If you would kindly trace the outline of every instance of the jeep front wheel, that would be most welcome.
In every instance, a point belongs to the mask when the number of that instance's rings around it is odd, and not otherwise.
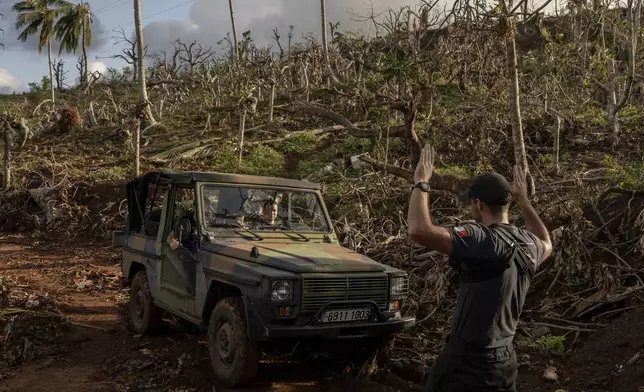
[[[217,303],[211,315],[208,332],[209,354],[212,368],[216,377],[227,386],[232,388],[244,386],[253,381],[257,372],[259,361],[259,351],[256,343],[248,339],[247,332],[247,323],[244,310],[244,305],[241,298],[224,298]]]
[[[136,273],[130,288],[129,311],[129,325],[133,332],[140,334],[149,334],[157,331],[160,327],[162,323],[162,317],[163,311],[153,303],[146,272],[147,271],[143,270]]]

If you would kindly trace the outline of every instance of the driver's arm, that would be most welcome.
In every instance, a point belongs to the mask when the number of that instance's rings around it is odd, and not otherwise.
[[[174,250],[181,246],[180,242],[176,239],[173,232],[171,231],[167,238],[167,241],[171,248],[172,249]]]

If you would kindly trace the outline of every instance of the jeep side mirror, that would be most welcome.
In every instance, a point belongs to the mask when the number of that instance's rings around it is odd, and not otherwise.
[[[179,240],[183,240],[187,238],[190,234],[192,229],[190,220],[185,218],[181,218],[174,222],[173,233],[175,238]]]

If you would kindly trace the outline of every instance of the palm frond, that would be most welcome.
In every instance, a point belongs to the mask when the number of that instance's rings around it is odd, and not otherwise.
[[[11,8],[18,13],[15,25],[17,29],[27,26],[20,34],[18,39],[24,42],[31,36],[37,34],[40,30],[38,48],[38,53],[42,53],[42,47],[49,43],[54,32],[54,22],[58,15],[72,4],[62,0],[26,0],[15,3]]]
[[[14,11],[20,13],[32,12],[36,10],[36,8],[33,2],[29,1],[21,1],[16,3],[10,8]]]
[[[23,42],[24,42],[31,36],[37,33],[40,26],[40,22],[41,21],[37,20],[32,22],[19,34],[18,39]]]
[[[52,29],[53,31],[53,20],[47,19],[43,21],[40,27],[40,35],[39,39],[38,52],[41,53],[43,47],[50,41],[53,34]]]
[[[71,7],[72,8],[64,7],[65,11],[56,23],[54,28],[56,37],[61,43],[59,54],[64,50],[69,53],[71,52],[75,54],[81,42],[82,35],[82,43],[87,46],[91,43],[91,23],[93,22],[91,18],[91,13],[87,4],[78,4]]]

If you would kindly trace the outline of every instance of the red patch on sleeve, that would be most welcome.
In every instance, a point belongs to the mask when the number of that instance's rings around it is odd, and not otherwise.
[[[457,226],[453,228],[455,229],[454,230],[457,235],[462,238],[468,236],[468,233],[466,229],[462,227]]]

